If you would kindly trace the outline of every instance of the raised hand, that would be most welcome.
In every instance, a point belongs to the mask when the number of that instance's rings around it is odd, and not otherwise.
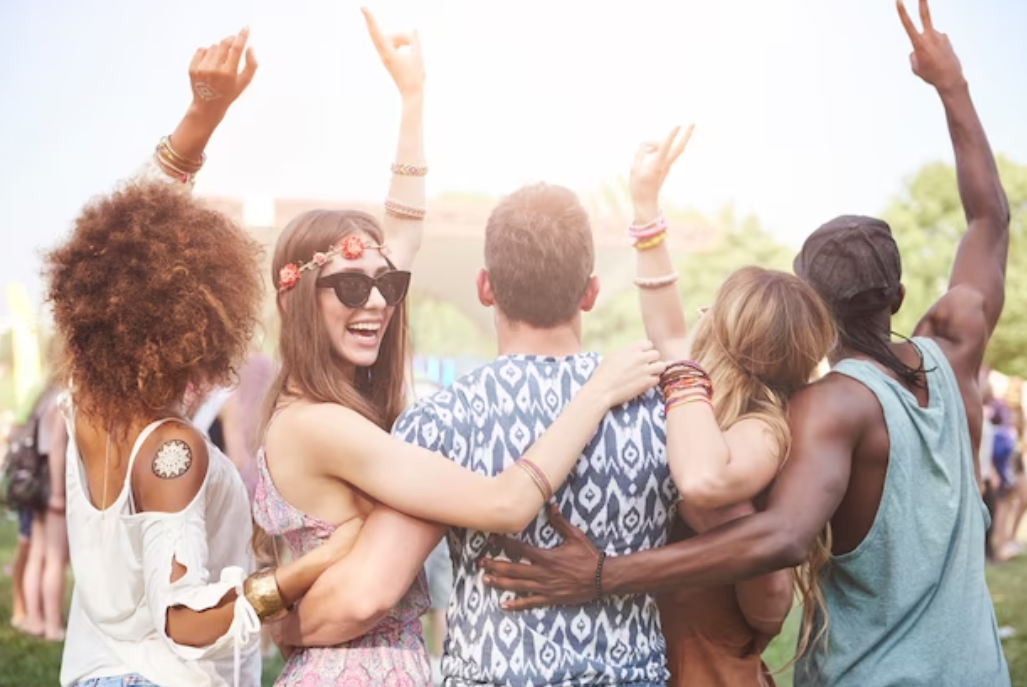
[[[609,401],[608,406],[614,407],[631,400],[656,385],[666,366],[659,358],[659,353],[650,341],[644,340],[629,345],[604,358],[588,383],[597,387]]]
[[[960,86],[964,81],[960,62],[946,34],[940,33],[934,29],[927,0],[919,0],[919,11],[923,32],[918,31],[906,10],[903,0],[897,0],[897,8],[900,19],[913,46],[913,51],[910,58],[913,72],[929,84],[940,90]]]
[[[422,94],[425,80],[425,72],[419,36],[416,30],[408,33],[385,34],[369,10],[362,8],[369,35],[382,61],[403,97],[418,96]]]
[[[252,48],[246,46],[249,36],[249,28],[243,28],[238,34],[227,37],[218,44],[197,50],[190,65],[189,74],[193,95],[193,109],[198,112],[209,113],[216,116],[223,116],[230,106],[250,84],[258,66]],[[245,53],[245,61],[242,71],[239,70],[240,61]]]
[[[662,143],[648,142],[641,145],[636,153],[630,176],[630,189],[633,201],[636,207],[647,205],[655,206],[658,202],[659,193],[671,167],[685,149],[694,129],[694,125],[690,125],[682,135],[680,126],[674,128]]]

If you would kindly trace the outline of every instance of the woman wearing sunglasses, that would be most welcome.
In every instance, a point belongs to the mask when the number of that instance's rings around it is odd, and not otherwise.
[[[642,312],[646,331],[668,366],[660,381],[667,413],[667,457],[681,500],[678,509],[681,519],[673,525],[672,540],[680,540],[753,512],[752,500],[759,500],[788,456],[790,437],[784,409],[791,394],[805,386],[835,343],[835,329],[827,309],[814,291],[797,277],[756,267],[746,267],[727,277],[709,308],[702,308],[692,333],[687,330],[674,268],[666,242],[668,226],[658,207],[659,192],[672,164],[683,151],[692,132],[675,129],[663,143],[643,144],[636,155],[630,180],[636,220],[629,233],[635,241]],[[763,687],[774,683],[761,658],[762,650],[778,632],[793,603],[793,572],[784,570],[731,586],[682,590],[658,599],[673,685],[723,685]],[[804,598],[804,616],[823,608],[815,585],[816,569],[825,562],[831,550],[822,537],[800,572],[799,588]],[[808,634],[801,641],[798,654],[812,641]]]
[[[271,536],[283,538],[294,556],[316,550],[337,527],[363,522],[372,509],[390,507],[426,521],[497,532],[523,530],[566,477],[609,408],[633,398],[655,384],[662,366],[651,346],[635,346],[607,358],[551,428],[517,464],[494,478],[476,474],[434,453],[393,438],[388,432],[406,403],[408,330],[405,298],[410,280],[410,268],[420,244],[425,212],[425,166],[422,141],[423,66],[417,34],[385,36],[365,10],[369,32],[402,97],[401,131],[382,225],[368,214],[354,211],[312,211],[295,218],[284,230],[275,249],[272,271],[281,321],[279,353],[282,367],[271,393],[263,448],[258,455],[259,476],[254,508],[256,523]],[[419,618],[430,605],[422,573],[387,617],[366,634],[340,647],[303,649],[292,655],[278,681],[280,685],[388,684],[400,686],[430,686],[432,678]],[[383,533],[379,545],[393,547],[405,545]],[[410,558],[423,562],[432,547]],[[381,570],[383,577],[407,571]]]

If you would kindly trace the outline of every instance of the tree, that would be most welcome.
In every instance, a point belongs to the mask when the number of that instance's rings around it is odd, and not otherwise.
[[[925,166],[906,183],[904,192],[890,203],[884,214],[892,229],[903,258],[903,282],[906,288],[906,299],[893,324],[897,332],[908,334],[927,310],[945,291],[956,247],[967,227],[958,193],[954,166],[941,163],[932,163]],[[1027,166],[1015,164],[1000,157],[998,161],[1001,176],[1009,201],[1012,218],[1010,227],[1011,239],[1007,272],[1005,308],[986,355],[988,364],[1007,375],[1027,376],[1027,228]]]
[[[675,256],[675,266],[680,276],[678,284],[688,320],[694,321],[697,309],[710,303],[726,277],[743,266],[756,264],[768,268],[790,272],[793,250],[780,243],[761,226],[757,218],[751,215],[738,219],[733,207],[729,206],[721,211],[714,222],[719,238],[711,249],[695,253],[682,253]],[[584,345],[589,350],[609,351],[645,336],[636,287],[630,286],[615,293],[609,300],[601,301],[595,312],[584,318]],[[681,221],[695,221],[695,214],[668,211],[668,218],[672,225]]]

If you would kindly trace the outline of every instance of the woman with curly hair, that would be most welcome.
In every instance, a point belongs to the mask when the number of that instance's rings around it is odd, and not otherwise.
[[[347,644],[338,647],[301,649],[292,654],[277,685],[387,684],[402,687],[425,687],[433,681],[419,619],[429,606],[421,568],[439,537],[425,537],[415,543],[395,540],[396,529],[410,533],[407,515],[422,519],[413,525],[433,530],[440,523],[496,532],[515,532],[525,528],[568,475],[608,410],[654,386],[661,367],[651,346],[636,346],[607,358],[547,432],[516,464],[493,478],[477,474],[435,453],[393,438],[388,431],[406,404],[408,330],[405,298],[426,212],[422,131],[424,69],[417,34],[385,36],[365,10],[369,34],[402,97],[401,127],[392,180],[381,226],[371,215],[353,211],[312,211],[299,216],[286,227],[275,249],[272,270],[281,322],[279,375],[272,389],[264,445],[258,456],[259,479],[255,499],[256,522],[270,535],[283,537],[294,555],[316,550],[337,526],[367,520],[360,542],[371,541],[360,561],[378,577],[415,580],[385,619],[356,628]],[[381,552],[399,547],[410,553],[402,566],[377,565]]]
[[[669,365],[660,382],[667,408],[667,458],[681,499],[672,541],[691,536],[753,512],[752,500],[759,502],[787,458],[791,445],[785,407],[792,394],[806,385],[834,345],[837,336],[830,313],[813,289],[795,276],[750,266],[731,274],[718,291],[711,307],[703,310],[692,332],[688,332],[666,239],[668,224],[658,208],[658,195],[670,167],[684,149],[692,132],[675,129],[663,143],[643,144],[636,155],[630,181],[635,217],[629,233],[635,241],[642,312],[647,334]],[[777,635],[793,601],[793,570],[783,570],[735,585],[679,591],[659,599],[673,685],[707,685],[711,687],[765,687],[774,683],[760,656],[765,646]],[[828,559],[830,547],[825,533],[801,570],[798,581],[807,620],[822,603],[815,584],[816,570]],[[812,642],[807,629],[798,654]]]
[[[256,324],[263,290],[259,276],[260,247],[228,218],[201,205],[187,194],[209,137],[256,72],[256,62],[248,49],[242,73],[238,65],[247,40],[246,30],[196,54],[189,69],[195,100],[170,138],[162,140],[143,174],[84,207],[69,238],[46,257],[48,290],[57,329],[69,353],[64,371],[70,394],[63,402],[67,426],[66,505],[70,555],[75,581],[61,672],[61,685],[260,685],[259,622],[299,596],[348,547],[353,533],[341,530],[328,546],[277,570],[276,576],[255,573],[249,542],[252,525],[247,492],[234,465],[181,416],[186,388],[207,388],[228,383],[241,361]]]

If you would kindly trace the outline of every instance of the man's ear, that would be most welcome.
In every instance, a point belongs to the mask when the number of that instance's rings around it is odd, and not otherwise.
[[[589,281],[584,294],[579,304],[580,310],[584,312],[589,312],[594,308],[600,292],[600,279],[596,276],[592,276]]]
[[[901,284],[897,295],[893,303],[891,311],[892,315],[894,315],[899,312],[903,304],[906,293],[905,286]]]
[[[476,282],[477,293],[480,304],[487,308],[495,306],[495,299],[488,277],[488,272],[484,269],[480,269],[477,275]]]

